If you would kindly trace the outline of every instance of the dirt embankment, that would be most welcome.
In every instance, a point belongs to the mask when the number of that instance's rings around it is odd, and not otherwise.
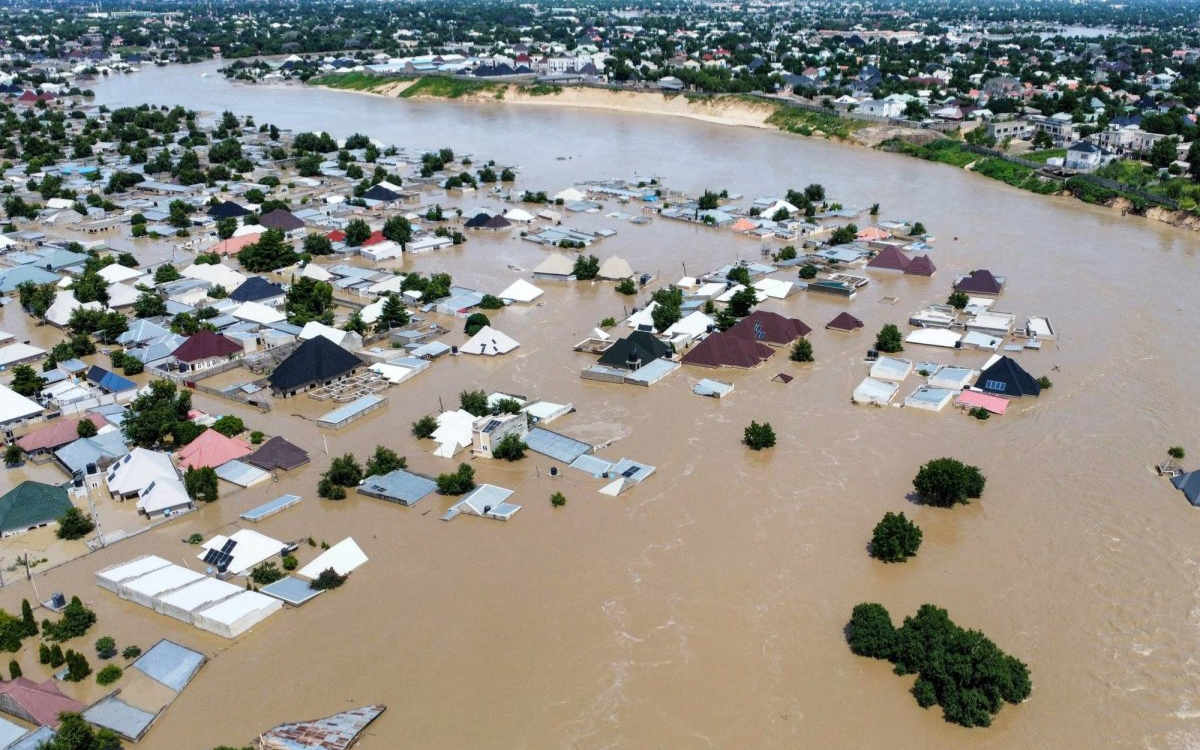
[[[1132,214],[1142,216],[1148,219],[1169,224],[1176,227],[1194,231],[1200,231],[1200,215],[1189,211],[1175,210],[1161,206],[1153,206],[1140,211],[1128,198],[1117,198],[1106,204],[1111,208],[1123,214]]]

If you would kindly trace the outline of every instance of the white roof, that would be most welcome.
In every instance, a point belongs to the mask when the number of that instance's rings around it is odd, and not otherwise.
[[[218,535],[203,544],[197,558],[202,559],[207,551],[213,549],[222,549],[226,542],[231,540],[237,543],[230,552],[233,558],[228,568],[229,572],[238,575],[242,574],[273,556],[277,556],[285,544],[253,530],[241,529],[230,536]]]
[[[567,203],[581,201],[586,198],[586,194],[578,189],[571,187],[573,188],[568,188],[558,193],[553,197],[556,202],[560,199]]]
[[[0,348],[0,367],[6,367],[12,363],[19,362],[44,354],[46,350],[40,348],[29,344],[17,342]]]
[[[645,308],[629,316],[626,321],[627,326],[631,328],[637,328],[644,325],[649,326],[653,325],[652,311],[658,306],[657,302],[652,300]]]
[[[154,479],[141,494],[137,502],[137,508],[148,515],[155,515],[167,510],[189,505],[191,500],[182,481],[176,477],[161,476]]]
[[[137,446],[109,468],[106,478],[110,493],[123,495],[139,493],[158,478],[178,479],[178,474],[167,453],[158,452]]]
[[[534,215],[520,208],[514,208],[506,213],[504,217],[510,221],[528,223],[534,220]]]
[[[104,280],[110,283],[114,283],[126,281],[140,277],[145,275],[145,272],[136,268],[131,268],[115,263],[104,267],[98,273]]]
[[[126,284],[113,283],[108,286],[108,290],[109,300],[108,304],[110,308],[118,308],[132,305],[138,298],[141,294],[136,289]]]
[[[229,291],[234,290],[246,281],[247,277],[234,269],[220,264],[192,264],[180,272],[183,277],[205,281],[213,285],[219,285]]]
[[[246,224],[236,228],[232,236],[235,237],[252,236],[250,235],[257,236],[265,232],[263,226],[256,224]]]
[[[172,565],[169,561],[157,556],[152,555],[142,557],[99,571],[95,574],[98,581],[106,581],[117,583],[144,575],[154,570],[160,569]]]
[[[81,307],[92,310],[103,310],[102,305],[96,301],[81,303],[77,301],[72,290],[60,290],[57,294],[54,302],[46,313],[46,320],[58,326],[65,326],[74,310]]]
[[[443,412],[436,419],[438,426],[430,437],[441,446],[453,446],[456,453],[458,448],[471,444],[472,438],[472,429],[475,418],[471,413],[460,410]]]
[[[325,569],[333,568],[339,575],[346,575],[367,562],[368,558],[351,537],[336,544],[298,571],[297,576],[315,580]]]
[[[718,302],[728,303],[737,293],[746,288],[744,285],[736,284],[716,298]],[[759,289],[754,289],[756,301],[760,303],[767,299],[767,294]]]
[[[367,287],[367,291],[373,294],[386,295],[392,293],[400,293],[405,276],[401,274],[396,274],[373,284]]]
[[[275,308],[256,302],[251,301],[243,303],[231,312],[231,315],[237,319],[262,325],[286,320],[286,315]]]
[[[631,277],[634,275],[633,269],[627,261],[614,255],[605,260],[601,265],[597,274],[599,278],[606,279],[623,279]]]
[[[770,298],[783,299],[787,297],[791,292],[794,285],[792,281],[786,281],[778,279],[763,278],[753,284],[756,290]]]
[[[874,403],[885,405],[892,400],[899,388],[898,384],[881,381],[867,376],[853,391],[853,401],[860,403]]]
[[[913,364],[910,360],[883,356],[873,363],[870,372],[870,377],[878,379],[900,381],[904,380],[913,369]]]
[[[367,369],[378,374],[390,383],[400,383],[412,375],[414,368],[401,365],[396,365],[388,363],[375,363]]]
[[[236,585],[213,578],[205,577],[203,579],[160,597],[159,602],[163,605],[177,608],[189,612],[207,604],[225,599],[247,590]]]
[[[538,274],[543,274],[567,276],[571,275],[574,270],[574,263],[564,255],[557,253],[553,253],[540,263],[533,269],[533,273]]]
[[[314,263],[309,263],[304,268],[300,275],[304,277],[320,281],[328,281],[334,277],[328,270],[321,266]]]
[[[237,622],[247,615],[260,611],[282,609],[282,602],[278,600],[258,592],[246,590],[239,594],[203,610],[196,617],[223,625],[231,625]]]
[[[697,309],[668,328],[664,333],[669,338],[677,335],[696,336],[707,331],[709,325],[715,325],[714,319]]]
[[[199,573],[178,565],[171,564],[165,567],[154,570],[135,579],[125,581],[122,586],[122,590],[127,590],[135,593],[153,597],[164,592],[172,591],[197,581],[205,576]]]
[[[16,421],[42,412],[42,407],[35,402],[17,393],[4,385],[0,384],[0,424]]]
[[[376,322],[381,315],[386,299],[385,297],[382,297],[375,302],[363,308],[360,312],[360,316],[365,323],[372,324]]]
[[[468,354],[492,356],[507,354],[519,346],[519,343],[502,332],[486,325],[460,347],[460,351]]]
[[[531,283],[523,279],[519,279],[514,282],[497,296],[501,299],[507,299],[517,302],[527,303],[532,301],[543,295],[544,291]]]
[[[691,296],[702,298],[711,298],[716,296],[725,290],[725,284],[717,282],[707,282],[691,292]]]
[[[953,348],[961,339],[961,335],[951,330],[930,328],[922,328],[912,332],[905,339],[906,343],[918,344],[948,348]]]
[[[356,335],[351,332],[331,327],[316,321],[311,321],[305,324],[298,336],[301,340],[308,340],[319,336],[327,339],[340,346],[345,346],[349,340],[353,344],[353,339]],[[360,337],[357,344],[362,345]]]

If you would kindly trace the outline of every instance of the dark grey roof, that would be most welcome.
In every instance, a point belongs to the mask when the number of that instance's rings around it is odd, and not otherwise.
[[[270,439],[244,460],[249,464],[268,471],[276,469],[290,470],[305,464],[310,460],[307,452],[280,436],[275,436]]]
[[[639,366],[643,366],[657,359],[668,356],[671,352],[671,346],[655,337],[651,332],[639,330],[616,342],[599,357],[598,364],[611,367],[628,368],[631,355],[636,355]]]
[[[260,276],[252,276],[230,293],[229,298],[238,302],[257,301],[281,296],[285,293],[283,287]]]
[[[1004,355],[995,363],[983,371],[976,383],[976,387],[988,393],[1011,398],[1017,398],[1025,396],[1039,396],[1041,388],[1040,384],[1014,360]]]
[[[363,366],[363,361],[356,355],[342,348],[323,336],[317,336],[305,341],[274,370],[268,379],[272,388],[278,392],[286,392],[298,390],[314,383],[332,380]]]
[[[358,489],[358,493],[410,506],[436,491],[438,485],[430,479],[401,469],[386,474],[368,477]]]

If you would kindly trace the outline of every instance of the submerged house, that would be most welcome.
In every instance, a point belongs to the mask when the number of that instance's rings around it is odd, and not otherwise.
[[[1190,471],[1171,478],[1172,485],[1183,493],[1188,502],[1195,507],[1200,507],[1200,471]]]
[[[971,294],[991,296],[998,296],[1001,292],[1005,281],[1003,277],[997,277],[987,270],[980,269],[973,271],[969,274],[957,280],[954,286],[955,290]]]
[[[742,338],[726,332],[711,334],[682,357],[682,363],[707,367],[727,367],[750,368],[759,365],[775,353],[774,349],[751,338]]]
[[[808,335],[813,329],[798,319],[787,317],[770,311],[756,310],[729,329],[726,334],[777,346],[787,346],[797,339]]]
[[[976,388],[986,393],[1009,398],[1018,398],[1026,396],[1039,396],[1042,387],[1037,380],[1020,366],[1016,361],[1007,356],[1003,356],[983,370],[976,384]]]
[[[366,365],[357,355],[344,349],[323,336],[317,336],[304,342],[273,371],[268,380],[274,393],[282,397],[290,396],[314,386],[325,385],[353,374]]]
[[[635,370],[660,358],[669,358],[673,353],[672,347],[649,332],[639,330],[613,343],[599,358],[598,364],[608,367]]]

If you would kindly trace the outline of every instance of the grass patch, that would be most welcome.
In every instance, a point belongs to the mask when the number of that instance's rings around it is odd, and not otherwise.
[[[309,83],[342,90],[363,91],[371,91],[396,82],[396,78],[361,72],[348,72],[323,75],[310,79]]]
[[[420,96],[453,99],[483,91],[503,90],[504,84],[492,82],[439,76],[426,76],[418,79],[410,86],[398,94],[399,98],[411,98]]]
[[[1066,148],[1061,149],[1049,149],[1038,151],[1034,151],[1020,156],[1022,158],[1042,164],[1046,164],[1049,159],[1054,158],[1065,159],[1066,155]]]
[[[947,138],[943,138],[924,145],[918,145],[899,139],[892,139],[880,145],[886,150],[901,153],[923,159],[962,168],[971,163],[980,160],[980,156],[962,148],[961,142]]]
[[[810,136],[819,131],[827,137],[846,139],[853,133],[869,125],[866,122],[842,118],[833,113],[816,112],[795,107],[780,105],[765,122],[787,132]]]
[[[1000,181],[1015,187],[1040,194],[1051,194],[1061,189],[1056,182],[1038,176],[1033,169],[998,158],[983,156],[967,150],[956,140],[943,138],[924,145],[916,145],[896,138],[881,144],[887,150],[961,168],[971,165],[973,171],[983,176]]]
[[[524,86],[520,86],[518,90],[522,93],[531,96],[547,96],[560,94],[563,90],[562,86],[551,84],[539,83],[534,85]]]

